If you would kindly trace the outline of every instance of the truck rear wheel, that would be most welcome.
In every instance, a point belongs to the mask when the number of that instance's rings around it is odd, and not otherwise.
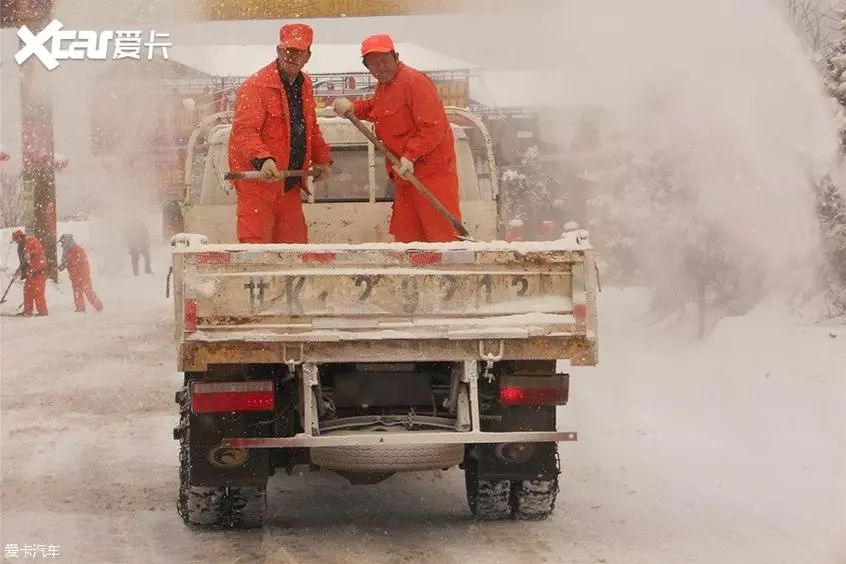
[[[546,520],[553,512],[558,491],[558,482],[557,478],[550,480],[526,480],[513,482],[511,504],[515,517],[522,520]]]
[[[510,518],[512,511],[510,503],[511,482],[507,480],[482,480],[478,479],[477,462],[472,460],[466,463],[465,472],[465,482],[467,499],[471,512],[480,520],[504,520]]]
[[[212,487],[192,486],[183,482],[180,486],[178,505],[178,512],[186,524],[202,528],[255,528],[263,526],[266,510],[266,487]]]
[[[228,487],[226,496],[228,525],[233,528],[257,528],[263,526],[266,513],[266,487],[250,486],[252,487]]]
[[[176,395],[180,410],[180,423],[177,429],[179,438],[180,448],[179,456],[180,464],[179,474],[180,484],[177,502],[177,511],[187,525],[203,528],[254,528],[263,526],[266,510],[266,486],[215,487],[190,485],[190,399],[187,386]]]
[[[467,499],[472,512],[479,520],[498,520],[510,518],[534,521],[545,520],[553,513],[559,488],[560,463],[557,453],[557,445],[552,444],[535,451],[532,459],[518,463],[505,463],[497,459],[494,449],[487,446],[468,448],[464,464]],[[481,466],[481,475],[489,479],[479,479]]]

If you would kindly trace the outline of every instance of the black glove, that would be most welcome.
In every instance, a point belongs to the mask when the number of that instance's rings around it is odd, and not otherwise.
[[[251,164],[253,165],[254,169],[258,171],[262,170],[265,161],[269,160],[273,160],[272,157],[266,157],[262,158],[255,158],[251,160]]]
[[[21,265],[20,270],[20,279],[24,281],[27,277],[28,273],[28,269],[27,265],[23,264],[25,265]]]

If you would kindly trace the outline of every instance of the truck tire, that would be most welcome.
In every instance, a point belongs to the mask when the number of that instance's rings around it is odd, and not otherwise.
[[[253,486],[249,487],[227,487],[227,503],[229,526],[233,528],[247,529],[252,528],[259,528],[263,526],[266,514],[266,487]]]
[[[224,518],[225,514],[224,507],[225,488],[190,486],[181,481],[178,502],[178,511],[184,522],[193,526],[214,528],[224,526]]]
[[[512,512],[510,501],[511,495],[511,482],[507,480],[479,480],[475,461],[467,461],[465,469],[465,482],[467,499],[471,512],[477,519],[485,521],[510,519]]]
[[[180,446],[179,455],[180,466],[179,471],[180,484],[177,501],[177,511],[187,525],[202,528],[253,528],[262,526],[266,513],[266,486],[220,487],[196,486],[190,484],[190,399],[187,384],[177,395],[176,399],[180,409],[180,422],[178,432]]]
[[[511,504],[515,517],[522,520],[530,520],[535,521],[547,519],[553,512],[558,491],[558,482],[557,477],[551,480],[529,480],[513,482]]]

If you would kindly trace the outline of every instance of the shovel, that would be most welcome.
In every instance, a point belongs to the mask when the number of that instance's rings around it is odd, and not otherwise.
[[[0,304],[5,303],[6,301],[7,296],[11,288],[11,287],[20,271],[20,266],[15,272],[12,277],[0,300]]]
[[[317,175],[316,170],[286,170],[280,171],[280,177],[268,178],[260,171],[228,172],[224,174],[224,180],[259,180],[273,182],[290,177],[313,177]],[[305,184],[301,183],[300,187],[307,195],[311,196],[312,194]]]
[[[422,183],[417,177],[410,173],[402,177],[411,183],[441,215],[449,221],[459,234],[461,240],[473,241],[473,239],[467,230],[453,215]],[[395,166],[400,166],[400,159],[387,149],[387,148],[370,129],[365,126],[359,119],[354,116],[350,115],[346,116],[361,133],[378,149],[383,152],[390,162]]]

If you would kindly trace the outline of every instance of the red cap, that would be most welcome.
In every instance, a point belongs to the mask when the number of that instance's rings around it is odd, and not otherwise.
[[[388,53],[394,50],[394,43],[390,36],[386,34],[376,34],[368,37],[363,40],[361,46],[361,53],[362,57],[370,53]]]
[[[280,41],[279,46],[284,49],[287,48],[295,49],[304,51],[309,50],[313,40],[313,31],[311,27],[305,24],[298,23],[296,24],[289,24],[285,25],[280,28]]]
[[[12,240],[16,242],[20,240],[24,237],[24,233],[22,230],[18,229],[13,232],[12,236]]]

